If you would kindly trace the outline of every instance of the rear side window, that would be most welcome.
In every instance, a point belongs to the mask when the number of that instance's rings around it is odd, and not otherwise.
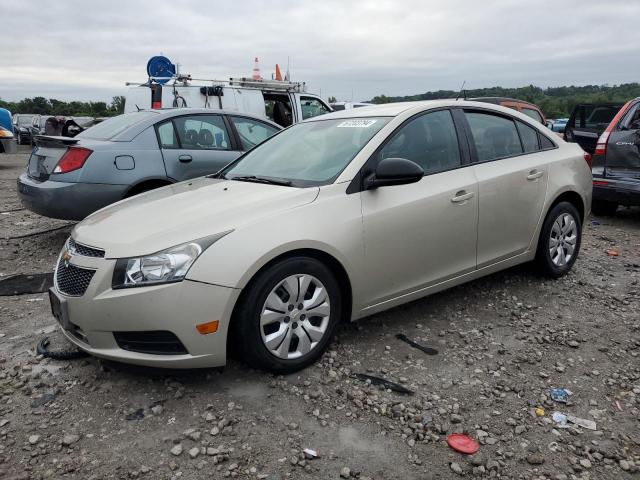
[[[524,151],[524,153],[529,153],[537,151],[541,148],[539,146],[538,134],[536,130],[528,126],[521,122],[516,122],[518,130]]]
[[[242,145],[242,150],[246,151],[261,143],[278,131],[275,127],[259,121],[241,117],[229,117],[236,129]]]
[[[489,161],[524,153],[523,151],[514,121],[497,115],[475,112],[465,112],[466,117],[470,126],[478,157],[479,162]]]
[[[585,105],[580,108],[579,117],[575,122],[577,127],[599,130],[604,130],[618,112],[619,108],[618,106],[594,105]]]
[[[378,160],[395,157],[409,159],[420,165],[426,174],[430,174],[455,168],[461,164],[458,140],[453,120],[450,111],[444,110],[425,114],[411,120],[397,131],[385,146],[378,152]]]
[[[521,111],[521,112],[540,123],[543,123],[542,118],[538,111],[530,108],[523,107]]]
[[[174,123],[181,146],[184,149],[209,150],[213,149],[224,150],[230,150],[231,146],[228,133],[223,118],[218,115],[199,115],[174,118]]]
[[[161,148],[178,148],[178,145],[173,125],[171,121],[166,121],[158,126],[157,129],[159,141]]]

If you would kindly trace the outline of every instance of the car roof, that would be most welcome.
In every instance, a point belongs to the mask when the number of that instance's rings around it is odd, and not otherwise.
[[[367,106],[366,108],[362,108],[342,110],[307,119],[305,122],[326,120],[333,119],[339,119],[371,117],[396,117],[408,111],[413,111],[417,112],[423,110],[436,108],[455,107],[471,107],[487,109],[488,108],[500,112],[512,114],[516,112],[496,104],[484,102],[470,101],[451,99],[445,99],[441,100],[433,100],[391,103]]]

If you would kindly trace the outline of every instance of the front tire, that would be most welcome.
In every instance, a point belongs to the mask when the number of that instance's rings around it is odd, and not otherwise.
[[[581,246],[582,226],[580,216],[574,205],[568,202],[560,202],[549,211],[543,225],[540,235],[535,261],[538,267],[543,274],[552,278],[560,278],[569,272],[576,260]]]
[[[279,373],[289,373],[305,368],[317,360],[327,348],[334,334],[342,309],[342,300],[339,285],[331,270],[318,260],[308,257],[292,257],[275,264],[259,274],[250,284],[237,313],[234,340],[246,362],[253,367]]]

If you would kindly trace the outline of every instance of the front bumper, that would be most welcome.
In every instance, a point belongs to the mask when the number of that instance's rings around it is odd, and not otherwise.
[[[0,139],[0,144],[1,144],[3,148],[2,149],[3,152],[9,154],[13,154],[17,152],[17,142],[15,138],[4,138]]]
[[[61,293],[56,279],[54,286],[55,295],[63,302],[68,321],[66,325],[61,325],[64,335],[79,348],[95,356],[121,362],[155,367],[174,368],[198,368],[223,366],[226,362],[226,346],[228,327],[234,305],[241,290],[186,280],[176,283],[147,287],[112,289],[111,284],[115,260],[85,257],[76,255],[68,262],[76,267],[96,269],[85,293],[79,297],[72,297]],[[155,332],[171,332],[184,346],[188,353],[174,354],[161,354],[141,353],[120,348],[113,332]],[[196,329],[196,325],[218,319],[218,332],[202,335]]]
[[[58,182],[49,180],[41,182],[29,177],[25,171],[17,180],[17,189],[20,200],[24,207],[34,212],[47,217],[68,220],[81,220],[96,211],[123,198],[129,186],[123,185],[79,183]]]
[[[640,205],[640,181],[636,180],[615,179],[594,177],[593,194],[594,201],[605,201],[627,206],[635,206]]]

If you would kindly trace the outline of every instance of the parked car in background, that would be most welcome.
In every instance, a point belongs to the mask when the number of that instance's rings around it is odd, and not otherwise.
[[[593,104],[579,104],[575,106],[565,127],[564,136],[565,141],[577,143],[588,153],[593,154],[597,143],[598,139],[624,104],[618,103],[595,103]]]
[[[45,135],[45,129],[47,120],[54,117],[50,115],[38,115],[33,116],[30,128],[30,140],[32,145],[34,145],[33,140],[35,136],[40,135]],[[49,122],[51,126],[52,122]],[[50,135],[55,133],[49,133]]]
[[[17,144],[13,130],[11,113],[6,109],[0,107],[0,153],[15,153],[17,150]]]
[[[557,278],[571,270],[580,250],[583,221],[591,205],[591,170],[580,147],[558,140],[545,126],[514,110],[476,102],[447,100],[391,104],[339,111],[298,123],[258,146],[217,174],[162,188],[105,208],[76,226],[60,255],[50,293],[52,309],[66,337],[80,348],[97,356],[130,363],[176,368],[224,366],[228,347],[254,367],[283,373],[309,366],[327,349],[338,323],[361,318],[524,262],[533,261],[550,277]],[[173,129],[156,128],[159,138],[174,139]]]
[[[335,111],[346,110],[344,109],[360,108],[375,105],[370,103],[364,102],[335,102],[330,104],[331,108]]]
[[[45,216],[63,219],[80,220],[98,209],[127,197],[176,182],[216,172],[239,156],[279,131],[281,127],[267,120],[237,113],[202,109],[171,109],[134,112],[111,118],[84,131],[73,138],[37,135],[34,139],[36,146],[32,153],[26,170],[17,180],[18,195],[26,208]]]
[[[560,133],[564,133],[567,123],[569,119],[567,118],[562,118],[558,119],[555,119],[552,124],[551,128],[553,132]]]
[[[479,98],[468,99],[472,101],[491,103],[514,109],[528,116],[541,124],[546,126],[546,119],[541,109],[536,105],[526,101],[504,97],[481,97]]]
[[[15,137],[13,131],[0,126],[0,153],[17,153],[17,142]]]
[[[592,170],[593,176],[593,213],[600,215],[614,215],[619,205],[632,206],[640,206],[640,97],[630,101],[621,108],[600,136],[594,150]]]
[[[13,114],[13,128],[18,144],[29,144],[31,137],[31,127],[34,115],[30,114]]]

